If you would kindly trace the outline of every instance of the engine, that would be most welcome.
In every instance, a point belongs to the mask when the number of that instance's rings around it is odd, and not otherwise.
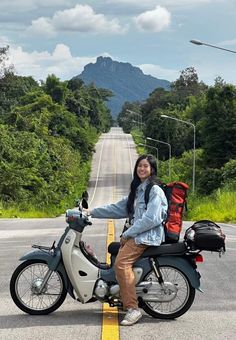
[[[108,294],[108,286],[106,282],[101,279],[99,279],[96,285],[94,292],[95,295],[98,299],[103,298]]]

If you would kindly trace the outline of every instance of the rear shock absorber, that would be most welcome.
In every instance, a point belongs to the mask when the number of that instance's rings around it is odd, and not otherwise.
[[[164,283],[162,275],[159,268],[159,265],[156,266],[156,263],[157,261],[157,265],[158,263],[157,259],[155,263],[155,261],[154,258],[150,258],[151,266],[152,267],[157,278],[160,285],[163,286]]]

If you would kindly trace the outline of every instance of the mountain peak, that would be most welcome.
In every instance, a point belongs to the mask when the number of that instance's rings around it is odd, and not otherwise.
[[[94,83],[99,87],[110,89],[115,95],[109,100],[108,105],[112,112],[112,116],[116,116],[120,112],[123,104],[127,101],[131,102],[134,101],[141,101],[147,98],[154,89],[158,87],[162,87],[168,90],[170,83],[167,81],[158,79],[149,75],[145,75],[140,68],[136,67],[129,63],[115,61],[110,57],[99,56],[96,61],[96,63],[91,63],[86,65],[82,73],[78,77],[83,80],[85,84]]]
[[[99,65],[105,65],[109,64],[108,65],[112,63],[113,61],[111,57],[106,57],[100,56],[98,57],[97,58],[96,63]]]
[[[91,63],[85,66],[84,71],[81,73],[91,72],[91,71],[96,69],[100,69],[106,72],[124,73],[125,72],[131,73],[135,73],[138,75],[144,75],[141,69],[130,64],[131,63],[125,62],[127,63],[115,61],[110,57],[106,57],[100,56],[98,57],[97,58],[96,63]]]

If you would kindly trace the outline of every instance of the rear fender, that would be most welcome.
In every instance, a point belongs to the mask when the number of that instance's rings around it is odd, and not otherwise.
[[[65,269],[64,265],[62,261],[61,250],[57,248],[56,247],[55,252],[52,252],[52,253],[40,250],[33,250],[27,253],[20,258],[20,261],[33,260],[40,260],[46,262],[50,270],[56,271],[60,272],[63,277],[66,287],[67,290],[71,297],[75,299],[74,293],[73,292],[73,288],[70,281]]]
[[[158,257],[155,259],[161,267],[166,265],[177,268],[179,270],[185,274],[189,280],[190,283],[192,287],[200,291],[201,291],[200,286],[200,275],[198,271],[193,268],[189,262],[185,259],[181,257],[165,256],[160,256],[162,257]]]

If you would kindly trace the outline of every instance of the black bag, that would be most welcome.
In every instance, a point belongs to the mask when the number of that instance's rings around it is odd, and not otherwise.
[[[186,230],[184,238],[191,250],[201,250],[214,251],[218,252],[225,251],[225,236],[222,231],[220,226],[213,222],[208,220],[203,220],[195,222],[191,227]]]

